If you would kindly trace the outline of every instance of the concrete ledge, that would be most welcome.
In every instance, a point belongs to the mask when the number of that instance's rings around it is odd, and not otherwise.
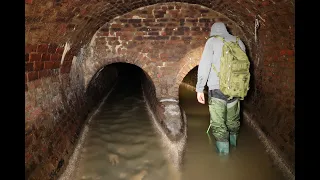
[[[185,151],[185,147],[187,139],[187,121],[185,112],[180,108],[179,103],[173,100],[167,99],[159,100],[156,98],[154,88],[151,81],[148,79],[142,79],[143,84],[142,85],[143,96],[146,103],[146,106],[154,128],[159,136],[163,149],[166,154],[167,159],[174,168],[177,173],[178,173],[182,166],[183,159]]]
[[[280,152],[276,147],[267,137],[263,132],[256,122],[252,119],[249,113],[245,109],[243,112],[245,122],[255,131],[259,139],[263,144],[265,148],[267,153],[271,156],[271,158],[276,166],[281,170],[285,177],[289,179],[290,180],[294,180],[295,178],[294,170],[290,168],[290,166],[285,161],[282,157]]]

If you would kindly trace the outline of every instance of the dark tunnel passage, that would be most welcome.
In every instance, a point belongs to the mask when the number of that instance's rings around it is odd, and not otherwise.
[[[101,101],[101,99],[105,97],[110,90],[112,85],[114,85],[115,81],[119,82],[120,81],[125,80],[127,84],[121,88],[125,89],[124,90],[128,91],[132,90],[132,92],[138,91],[136,90],[142,87],[140,81],[137,82],[137,78],[139,81],[140,76],[144,75],[143,71],[138,67],[134,65],[126,63],[112,63],[114,64],[107,65],[103,67],[95,73],[95,74],[90,81],[87,89],[86,94],[88,104],[96,104],[96,103]],[[128,79],[132,79],[132,81],[128,81]]]
[[[88,86],[87,97],[93,101],[101,102],[92,115],[88,119],[81,136],[78,147],[70,161],[68,167],[59,179],[131,179],[165,179],[170,170],[162,151],[158,137],[153,127],[149,116],[144,97],[146,92],[143,88],[143,81],[148,81],[141,69],[137,66],[125,63],[116,63],[103,67],[99,74],[96,74]],[[115,68],[117,76],[117,80],[111,88],[103,87],[97,90],[97,87],[108,86],[109,75],[104,72],[105,69]],[[103,94],[103,100],[99,100],[95,92],[106,92],[105,89],[109,89],[109,92]],[[152,87],[148,87],[152,92]]]

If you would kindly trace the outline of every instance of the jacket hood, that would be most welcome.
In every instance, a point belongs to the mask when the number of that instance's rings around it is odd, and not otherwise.
[[[211,28],[210,36],[217,35],[223,36],[230,35],[224,23],[220,22],[217,22],[213,24]]]

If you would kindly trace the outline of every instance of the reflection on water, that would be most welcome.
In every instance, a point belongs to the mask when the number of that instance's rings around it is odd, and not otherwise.
[[[127,82],[122,79],[116,87],[115,91],[111,93],[109,98],[101,107],[99,111],[93,118],[90,123],[88,132],[84,143],[80,152],[79,160],[72,179],[81,180],[175,180],[176,174],[172,167],[166,160],[156,133],[152,126],[151,119],[148,115],[146,106],[142,96],[141,87],[136,85],[136,89],[126,88],[140,82],[136,82],[131,79]],[[282,175],[274,168],[254,132],[246,126],[242,125],[237,148],[231,148],[230,155],[222,157],[218,156],[214,148],[214,139],[206,134],[209,121],[208,109],[207,105],[202,105],[196,102],[195,92],[181,88],[180,97],[180,103],[187,113],[188,125],[188,133],[187,146],[181,178],[183,180],[209,180],[213,179],[222,180],[283,180]]]

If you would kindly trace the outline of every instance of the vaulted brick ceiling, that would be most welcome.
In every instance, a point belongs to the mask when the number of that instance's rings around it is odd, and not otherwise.
[[[292,25],[293,5],[293,1],[289,0],[261,0],[257,1],[243,0],[224,0],[226,1],[218,0],[140,0],[26,0],[26,5],[25,9],[26,17],[26,43],[32,44],[43,43],[52,43],[63,44],[68,41],[75,45],[80,46],[87,43],[92,37],[95,32],[104,24],[114,18],[138,8],[158,3],[173,2],[183,2],[193,4],[199,4],[219,12],[225,15],[237,23],[241,27],[248,37],[252,38],[254,34],[254,25],[255,17],[260,19],[261,27],[280,34],[285,34],[292,28],[287,25]],[[280,22],[275,24],[275,21]]]

